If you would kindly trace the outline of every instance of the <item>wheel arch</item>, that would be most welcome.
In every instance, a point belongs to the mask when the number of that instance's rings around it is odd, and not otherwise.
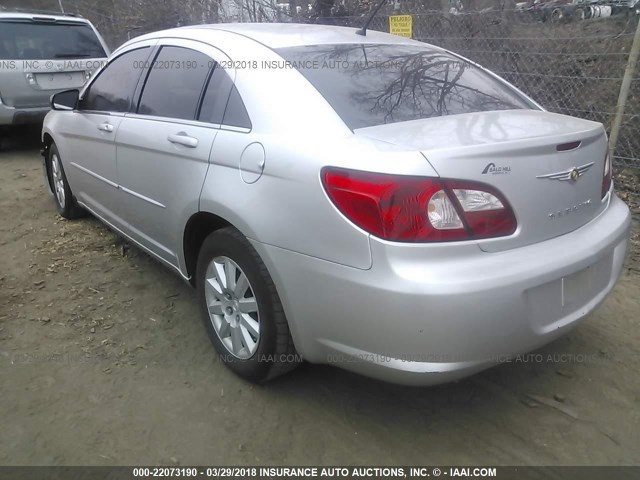
[[[220,216],[209,212],[201,211],[192,215],[188,220],[185,227],[183,237],[183,251],[186,273],[189,278],[189,283],[195,287],[195,272],[200,249],[206,237],[215,231],[230,226],[236,227],[231,222]]]
[[[45,132],[42,137],[42,145],[41,154],[43,158],[43,167],[47,185],[49,189],[49,193],[53,195],[53,188],[51,174],[51,168],[49,160],[48,162],[49,152],[51,147],[54,143],[53,138],[49,132]]]
[[[52,135],[48,132],[44,132],[42,137],[43,149],[44,150],[42,153],[44,154],[49,148],[54,142]]]

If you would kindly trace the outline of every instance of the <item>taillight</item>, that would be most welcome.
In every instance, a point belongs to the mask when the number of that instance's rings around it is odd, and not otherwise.
[[[502,195],[489,185],[468,181],[412,176],[382,174],[327,167],[321,173],[323,185],[330,199],[347,218],[362,229],[385,240],[408,242],[430,242],[464,240],[511,235],[516,229],[516,221],[512,210]]]
[[[610,189],[612,180],[612,171],[611,158],[608,152],[605,158],[602,185],[601,198],[604,198]]]

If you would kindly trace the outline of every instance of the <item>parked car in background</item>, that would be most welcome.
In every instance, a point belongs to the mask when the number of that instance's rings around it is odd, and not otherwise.
[[[527,0],[529,1],[516,3],[516,9],[530,12],[538,21],[564,22],[603,18],[609,17],[613,15],[638,15],[640,12],[640,0]]]
[[[50,108],[49,103],[50,95],[71,88],[81,88],[96,70],[105,63],[109,53],[107,46],[95,28],[88,20],[71,15],[54,15],[35,13],[0,12],[0,125],[35,124],[41,122]]]
[[[55,95],[42,131],[45,180],[63,217],[75,218],[87,210],[197,287],[197,299],[209,337],[224,363],[244,378],[261,383],[293,368],[301,357],[314,363],[329,363],[381,379],[410,384],[432,384],[456,379],[542,346],[569,331],[599,305],[614,286],[622,270],[630,224],[629,208],[614,194],[606,132],[600,123],[547,112],[515,87],[484,68],[442,48],[380,32],[359,33],[353,28],[288,24],[223,24],[182,28],[142,36],[125,43],[82,91],[72,90]]]
[[[548,21],[556,22],[565,21],[573,17],[577,10],[577,7],[573,0],[531,0],[525,10],[529,11],[537,20],[545,22]]]

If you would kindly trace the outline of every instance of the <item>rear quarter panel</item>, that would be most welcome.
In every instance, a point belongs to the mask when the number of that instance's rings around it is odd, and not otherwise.
[[[346,126],[328,103],[302,75],[290,67],[279,68],[265,67],[270,61],[282,62],[282,58],[273,51],[250,40],[233,35],[233,42],[229,41],[228,32],[218,32],[221,36],[221,47],[236,65],[246,66],[236,70],[236,85],[242,97],[252,122],[252,131],[245,134],[221,130],[216,138],[210,159],[211,164],[201,196],[200,209],[214,213],[228,220],[250,238],[264,243],[355,268],[366,269],[371,267],[369,234],[355,226],[338,211],[327,197],[321,182],[320,173],[323,167],[329,166],[386,172],[426,175],[436,175],[434,170],[419,152],[398,149],[384,143],[358,138]],[[265,150],[265,168],[259,180],[251,184],[243,182],[239,168],[239,160],[244,148],[252,142],[259,142]]]

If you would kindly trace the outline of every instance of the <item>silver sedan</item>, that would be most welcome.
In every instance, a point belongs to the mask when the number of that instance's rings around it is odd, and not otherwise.
[[[541,346],[565,334],[604,300],[621,272],[630,224],[629,209],[613,193],[606,135],[602,124],[548,112],[507,82],[476,64],[442,48],[370,30],[363,37],[350,28],[285,24],[222,24],[182,28],[141,36],[121,46],[85,88],[55,95],[43,129],[45,175],[61,216],[73,219],[88,211],[195,286],[207,333],[224,363],[240,376],[260,383],[290,370],[301,361],[328,363],[388,381],[424,385],[457,379]]]

